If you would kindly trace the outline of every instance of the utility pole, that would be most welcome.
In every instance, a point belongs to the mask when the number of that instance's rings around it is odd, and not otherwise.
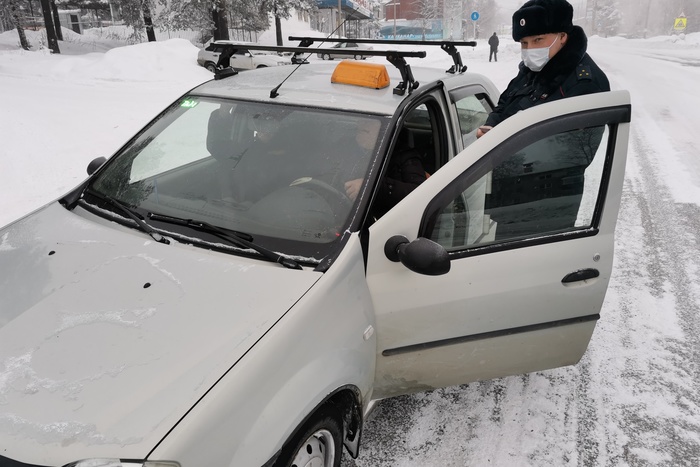
[[[60,54],[56,32],[53,21],[52,16],[51,8],[49,0],[41,0],[42,12],[43,14],[48,45],[50,49],[53,53]]]
[[[651,0],[648,0],[647,7],[646,18],[645,22],[644,35],[645,40],[647,37],[649,21],[650,14]]]
[[[57,39],[63,41],[64,39],[62,33],[61,27],[60,20],[57,7],[55,0],[50,0],[51,9],[52,9],[53,18]]]

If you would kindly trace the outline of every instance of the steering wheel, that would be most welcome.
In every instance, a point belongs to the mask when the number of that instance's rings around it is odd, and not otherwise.
[[[329,205],[336,215],[340,214],[345,215],[348,213],[353,203],[347,195],[326,182],[322,180],[309,177],[302,177],[295,180],[289,185],[290,187],[301,186],[313,191],[323,198]]]

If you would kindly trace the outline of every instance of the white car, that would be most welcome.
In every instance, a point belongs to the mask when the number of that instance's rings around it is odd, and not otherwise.
[[[345,58],[343,59],[353,58],[357,60],[365,59],[369,56],[361,52],[374,49],[373,47],[359,42],[347,41],[349,42],[341,42],[334,45],[331,48],[336,50],[323,53],[317,53],[317,57],[326,60],[332,60],[338,58]]]
[[[256,44],[241,42],[220,40],[211,42],[207,47],[200,49],[197,60],[198,64],[213,72],[215,71],[221,54],[228,50],[231,54],[230,59],[230,65],[233,69],[238,71],[291,64],[290,58],[258,50],[250,50],[245,46]]]
[[[408,52],[390,52],[399,69],[376,62],[306,63],[290,76],[289,70],[273,66],[210,81],[184,94],[109,158],[92,161],[87,179],[68,194],[0,230],[0,467],[180,467],[339,466],[343,447],[357,457],[364,419],[376,400],[402,394],[575,364],[584,354],[598,319],[612,270],[615,227],[622,190],[631,112],[629,93],[616,91],[559,100],[520,112],[476,140],[473,135],[499,98],[493,83],[482,75],[400,65]],[[426,180],[382,216],[376,215],[392,153],[399,146],[412,148],[424,161]],[[348,196],[348,182],[359,190]]]

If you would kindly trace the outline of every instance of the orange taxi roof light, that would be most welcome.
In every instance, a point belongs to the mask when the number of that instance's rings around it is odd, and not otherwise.
[[[390,80],[386,67],[381,64],[360,62],[355,60],[342,60],[336,67],[331,77],[331,83],[339,83],[379,89],[389,86]]]

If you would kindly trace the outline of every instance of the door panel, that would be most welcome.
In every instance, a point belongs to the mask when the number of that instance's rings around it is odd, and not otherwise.
[[[380,397],[561,366],[576,363],[585,351],[598,318],[612,267],[615,226],[621,193],[629,127],[629,94],[622,91],[562,100],[533,108],[510,118],[464,150],[370,228],[368,253],[367,278],[376,309],[378,345],[375,397]],[[423,276],[387,259],[383,251],[387,238],[401,234],[411,240],[422,235],[442,244],[449,253],[452,269],[443,276]],[[588,143],[581,149],[582,136]]]

